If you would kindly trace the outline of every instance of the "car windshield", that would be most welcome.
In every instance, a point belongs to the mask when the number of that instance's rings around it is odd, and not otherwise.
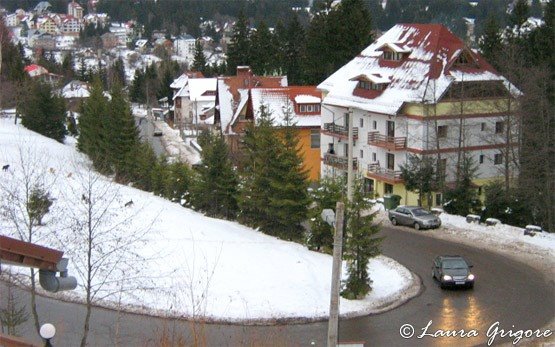
[[[448,260],[444,260],[442,266],[445,269],[466,269],[467,267],[467,265],[465,261],[461,259],[450,259]]]
[[[416,216],[420,216],[427,215],[430,213],[424,209],[415,209],[413,210],[412,211],[413,215]]]

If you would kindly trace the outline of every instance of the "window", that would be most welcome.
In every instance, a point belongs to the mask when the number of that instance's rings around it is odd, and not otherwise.
[[[320,148],[320,130],[318,129],[312,129],[311,132],[311,148]]]
[[[384,186],[384,195],[387,194],[392,194],[393,192],[393,185],[385,183]]]
[[[360,128],[363,128],[364,124],[364,119],[362,118],[360,118]]]
[[[374,120],[373,123],[373,130],[376,130],[377,128],[377,121]]]
[[[504,122],[502,121],[500,121],[495,123],[495,133],[498,134],[502,134],[504,131]]]
[[[348,155],[349,151],[349,147],[347,143],[344,143],[343,148],[344,146],[343,153],[344,151],[344,155],[346,158],[349,154]]]
[[[376,90],[380,91],[385,89],[385,84],[378,83],[378,84],[367,81],[359,81],[358,86],[358,88],[368,90]]]
[[[437,134],[438,138],[446,138],[447,136],[447,127],[446,125],[442,125],[437,127]]]
[[[360,150],[360,157],[362,160],[363,156],[363,150]]]
[[[328,153],[331,154],[335,154],[334,145],[333,143],[329,143],[328,146]]]
[[[394,170],[395,164],[395,157],[393,153],[387,153],[386,157],[386,161],[387,169],[392,170]]]
[[[479,162],[480,164],[484,163],[484,155],[480,155],[479,158]]]
[[[435,196],[436,206],[438,206],[442,205],[442,195],[441,193],[437,193]]]
[[[501,153],[497,153],[499,154],[495,154],[494,159],[494,164],[497,165],[498,165],[503,163],[503,157]]]
[[[299,107],[299,111],[302,113],[309,113],[320,112],[320,105],[316,104],[301,104]]]
[[[374,151],[372,154],[372,162],[375,162],[373,163],[377,162],[377,155]]]
[[[384,60],[399,61],[402,59],[402,53],[392,52],[394,51],[385,50],[383,53],[383,58]]]
[[[481,131],[485,131],[486,129],[486,124],[487,123],[483,122],[481,124]]]

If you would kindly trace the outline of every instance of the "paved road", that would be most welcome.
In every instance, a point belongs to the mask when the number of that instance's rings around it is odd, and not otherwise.
[[[555,316],[555,288],[544,281],[541,275],[526,265],[492,253],[403,231],[407,229],[385,226],[383,232],[387,237],[383,245],[384,254],[394,258],[422,277],[424,288],[422,294],[400,307],[384,314],[340,321],[340,341],[364,341],[367,346],[450,346],[485,345],[488,339],[486,333],[489,327],[497,321],[504,330],[538,329]],[[168,345],[179,345],[179,341],[185,339],[190,345],[196,335],[200,345],[218,346],[263,345],[325,346],[327,322],[320,323],[265,327],[199,324],[172,320],[168,321],[102,309],[98,309],[93,312],[90,340],[92,346],[120,345],[125,346],[157,346],[162,336],[168,336]],[[464,255],[474,264],[477,281],[474,291],[441,291],[431,277],[431,260],[439,253]],[[84,311],[81,306],[40,298],[39,303],[40,315],[57,326],[58,333],[53,341],[55,346],[78,346],[80,328]],[[415,327],[417,336],[431,319],[432,324],[427,333],[443,330],[465,330],[467,335],[473,328],[480,336],[471,338],[451,338],[435,339],[431,337],[404,339],[399,336],[399,329],[404,324],[411,324]],[[20,331],[31,337],[35,336],[30,324],[26,324]],[[0,293],[4,301],[5,288],[0,286]],[[496,343],[509,340],[497,338]]]
[[[161,156],[161,155],[165,154],[164,146],[162,145],[160,137],[153,137],[154,129],[154,122],[149,119],[141,117],[135,117],[135,122],[140,132],[140,135],[143,141],[148,141],[151,145],[153,149],[157,156]]]

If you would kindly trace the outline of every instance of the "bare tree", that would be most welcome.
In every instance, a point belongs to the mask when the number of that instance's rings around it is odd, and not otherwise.
[[[141,211],[133,205],[124,206],[129,197],[123,197],[119,187],[109,179],[95,172],[89,165],[75,163],[75,171],[71,177],[74,182],[67,185],[63,198],[66,203],[67,219],[69,232],[63,235],[60,240],[67,250],[72,259],[77,274],[81,281],[86,297],[85,301],[86,312],[81,345],[86,347],[93,305],[103,299],[118,300],[118,295],[147,288],[151,285],[148,277],[142,272],[140,263],[147,260],[134,250],[145,241],[146,234],[150,229],[152,223],[137,229],[131,226],[131,222]]]
[[[57,177],[55,168],[49,168],[44,164],[49,162],[47,154],[38,152],[32,148],[20,146],[16,157],[5,157],[11,161],[10,169],[2,173],[2,179],[0,179],[0,192],[3,198],[0,204],[0,220],[4,221],[19,239],[28,242],[36,242],[47,238],[47,230],[44,225],[37,223],[35,215],[36,211],[32,209],[33,192],[39,189],[48,192],[52,189]],[[36,302],[36,269],[30,268],[31,292],[31,310],[37,334],[40,328],[40,322]]]

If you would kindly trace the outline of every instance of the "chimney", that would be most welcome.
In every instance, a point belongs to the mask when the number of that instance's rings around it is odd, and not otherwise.
[[[237,76],[240,77],[240,76],[245,77],[252,77],[253,75],[252,71],[250,67],[251,66],[237,66]]]

